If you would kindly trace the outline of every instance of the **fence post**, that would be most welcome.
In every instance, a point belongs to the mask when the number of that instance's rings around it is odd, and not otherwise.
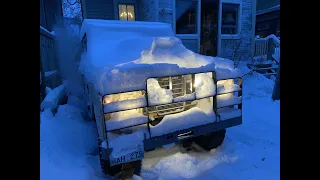
[[[272,97],[273,100],[280,100],[280,63],[279,65],[276,79],[274,86]]]
[[[272,41],[275,41],[271,38],[269,38],[268,41],[267,57],[267,62],[268,60],[272,60],[272,55],[274,51],[274,42]]]

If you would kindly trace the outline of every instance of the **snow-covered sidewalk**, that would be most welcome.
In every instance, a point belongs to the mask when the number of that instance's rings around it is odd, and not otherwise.
[[[141,174],[142,179],[187,179],[244,180],[248,179],[255,180],[275,180],[280,179],[280,101],[272,101],[271,96],[274,82],[266,78],[260,74],[256,74],[245,76],[243,86],[243,124],[239,126],[227,129],[227,133],[225,141],[220,147],[209,152],[201,152],[183,153],[179,152],[179,146],[175,146],[169,149],[162,148],[151,152],[146,153]],[[85,121],[80,109],[67,104],[59,107],[57,113],[54,118],[51,113],[47,111],[41,113],[40,137],[40,145],[41,159],[40,166],[41,180],[64,180],[81,179],[85,180],[100,179],[112,179],[109,177],[103,176],[100,170],[97,152],[97,137],[95,124],[89,121]]]

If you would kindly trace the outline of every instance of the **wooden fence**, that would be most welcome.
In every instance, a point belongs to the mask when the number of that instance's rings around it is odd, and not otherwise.
[[[58,73],[57,72],[59,68],[56,54],[55,45],[55,40],[54,42],[55,36],[51,33],[49,32],[45,29],[40,26],[40,58],[42,66],[41,67],[45,74],[46,78],[46,86],[47,86],[53,89],[61,84],[61,79]]]

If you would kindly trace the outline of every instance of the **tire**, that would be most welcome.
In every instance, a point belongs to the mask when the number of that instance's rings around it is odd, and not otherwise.
[[[140,176],[142,165],[142,160],[140,160],[136,162],[135,167],[134,174],[138,176]]]
[[[222,130],[214,132],[204,135],[199,136],[194,139],[194,142],[204,149],[204,150],[209,151],[212,149],[219,147],[223,142],[225,137],[226,131],[225,129]]]
[[[99,139],[98,141],[99,149],[99,153],[100,165],[103,172],[103,173],[111,176],[115,176],[117,174],[121,172],[122,165],[118,165],[110,166],[110,162],[108,160],[104,160],[102,157],[102,152],[101,143]]]

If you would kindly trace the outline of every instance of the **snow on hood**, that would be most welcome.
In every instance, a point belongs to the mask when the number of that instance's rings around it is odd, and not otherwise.
[[[238,76],[238,74],[234,73],[234,68],[233,61],[223,58],[206,56],[195,53],[186,48],[182,43],[181,40],[175,37],[155,37],[152,41],[148,48],[142,51],[140,57],[132,61],[116,65],[112,67],[97,67],[85,62],[90,62],[84,57],[87,55],[83,55],[79,70],[84,74],[87,79],[92,82],[97,90],[103,94],[108,94],[138,90],[146,90],[146,81],[148,78],[178,75],[214,71],[217,69],[222,73],[217,73],[217,77],[221,76],[221,80],[226,76],[231,76],[235,74]],[[123,54],[119,54],[120,57]]]

